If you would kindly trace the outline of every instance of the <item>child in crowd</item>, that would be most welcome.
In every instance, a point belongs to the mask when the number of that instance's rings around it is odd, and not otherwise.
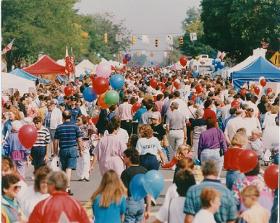
[[[109,170],[104,174],[100,184],[96,191],[95,191],[91,197],[92,203],[92,209],[94,217],[94,222],[97,223],[111,222],[120,223],[124,221],[124,215],[126,211],[126,189],[124,185],[118,175],[114,170]]]
[[[253,130],[250,138],[249,139],[249,144],[250,148],[256,152],[259,158],[260,159],[258,160],[263,159],[264,149],[264,145],[262,141],[261,140],[261,131],[257,129],[256,129],[254,130]]]
[[[182,145],[180,146],[179,146],[174,157],[170,162],[165,164],[165,165],[162,166],[162,168],[171,168],[176,164],[177,164],[179,160],[186,158],[188,158],[192,159],[193,153],[192,155],[191,148],[189,145]]]
[[[201,204],[201,208],[200,210],[195,216],[193,220],[193,223],[200,223],[204,222],[211,223],[216,223],[215,218],[214,220],[214,215],[218,210],[221,204],[220,200],[220,196],[221,196],[219,192],[213,188],[207,188],[207,187],[203,189],[200,195]]]
[[[243,202],[246,208],[249,208],[241,214],[240,219],[236,222],[245,223],[243,222],[250,223],[265,223],[269,222],[269,212],[259,204],[258,200],[260,196],[260,192],[259,191],[255,185],[252,185],[245,187],[241,193],[241,196],[243,200]]]

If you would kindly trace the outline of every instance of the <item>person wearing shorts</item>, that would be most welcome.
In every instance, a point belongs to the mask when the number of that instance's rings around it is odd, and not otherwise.
[[[59,155],[62,168],[62,170],[66,172],[68,179],[68,186],[67,190],[70,195],[74,195],[72,194],[70,189],[71,173],[72,169],[76,169],[78,152],[78,146],[80,155],[84,149],[83,147],[82,138],[82,134],[78,126],[74,123],[70,121],[71,119],[71,112],[69,111],[64,111],[62,114],[64,122],[60,125],[57,127],[54,138],[55,138],[54,145],[54,151],[55,155]],[[60,149],[58,153],[58,144]]]

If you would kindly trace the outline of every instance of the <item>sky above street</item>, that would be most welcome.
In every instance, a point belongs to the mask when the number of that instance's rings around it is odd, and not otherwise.
[[[186,16],[186,9],[193,7],[199,7],[200,1],[198,0],[81,0],[76,6],[80,13],[85,14],[93,14],[100,13],[102,14],[108,12],[115,16],[114,20],[117,22],[123,20],[124,24],[132,34],[141,35],[148,35],[150,40],[150,44],[144,44],[140,41],[137,41],[137,43],[132,49],[146,50],[150,56],[151,51],[154,55],[156,61],[163,56],[163,51],[168,48],[165,39],[168,34],[179,34],[183,33],[182,26],[182,22]],[[160,43],[158,48],[154,47],[154,38],[158,38]]]

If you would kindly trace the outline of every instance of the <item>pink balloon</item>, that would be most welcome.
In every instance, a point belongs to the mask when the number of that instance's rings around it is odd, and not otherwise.
[[[107,78],[111,75],[112,70],[111,69],[111,65],[106,63],[101,63],[97,66],[96,70],[96,74],[98,77],[102,77]]]

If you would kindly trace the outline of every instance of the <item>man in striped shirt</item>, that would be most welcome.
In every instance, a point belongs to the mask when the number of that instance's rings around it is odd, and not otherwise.
[[[42,125],[42,118],[39,116],[35,117],[34,116],[33,123],[34,123],[37,130],[37,139],[31,150],[32,164],[33,165],[35,170],[36,170],[40,167],[46,164],[47,156],[47,147],[50,143],[50,135],[49,130]]]
[[[68,185],[67,192],[71,195],[73,195],[70,190],[71,173],[72,169],[76,169],[77,162],[78,150],[77,146],[79,146],[79,153],[82,154],[83,149],[84,151],[82,139],[82,134],[79,128],[75,123],[71,122],[71,113],[68,109],[62,113],[64,123],[58,126],[56,130],[54,138],[55,138],[54,145],[54,151],[55,155],[58,155],[58,144],[60,149],[59,152],[60,161],[62,166],[62,170],[65,171],[68,178]]]

